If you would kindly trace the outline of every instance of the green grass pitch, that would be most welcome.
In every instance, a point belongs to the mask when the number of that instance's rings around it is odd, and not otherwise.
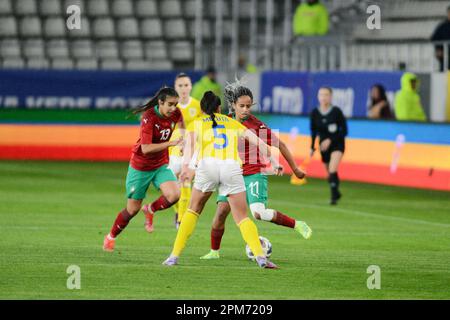
[[[1,161],[0,166],[0,299],[363,299],[450,299],[450,193],[346,182],[342,183],[343,199],[337,208],[328,206],[328,187],[325,181],[310,179],[307,185],[298,187],[290,185],[287,177],[270,177],[269,188],[271,207],[308,222],[313,229],[313,237],[307,241],[291,230],[268,223],[256,222],[261,234],[270,239],[273,245],[273,261],[280,266],[281,270],[262,270],[246,259],[243,241],[230,216],[228,221],[222,247],[222,259],[215,261],[203,261],[198,258],[208,252],[210,225],[215,208],[214,201],[209,202],[182,256],[179,266],[172,268],[165,267],[160,264],[170,253],[176,232],[173,223],[173,209],[158,213],[155,219],[155,232],[148,235],[143,229],[143,214],[138,215],[120,236],[114,254],[102,252],[103,237],[108,232],[117,213],[125,205],[124,186],[127,163],[29,162]],[[367,267],[376,264],[381,268],[381,290],[368,290],[367,285]],[[81,290],[69,290],[66,286],[68,275],[66,271],[69,265],[78,265],[81,271]],[[154,200],[157,194],[153,188],[148,193],[147,201]]]

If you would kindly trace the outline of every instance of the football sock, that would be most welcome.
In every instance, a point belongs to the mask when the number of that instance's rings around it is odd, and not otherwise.
[[[264,256],[262,247],[260,242],[257,228],[253,221],[251,220],[248,217],[244,219],[238,224],[243,238],[250,248],[253,253],[256,257],[260,256]]]
[[[165,197],[162,195],[150,205],[150,208],[153,213],[157,212],[158,211],[166,209],[172,206],[174,203],[169,202],[166,197]]]
[[[117,216],[109,234],[111,238],[114,238],[121,233],[122,230],[126,227],[133,216],[128,212],[126,208],[124,208]]]
[[[199,216],[199,214],[189,209],[188,209],[184,215],[177,233],[172,253],[171,255],[174,256],[179,257],[185,246],[190,236],[194,230]]]
[[[182,218],[188,207],[191,195],[191,187],[190,183],[187,184],[182,186],[181,189],[181,194],[180,199],[178,203],[179,210],[178,211],[178,222],[181,222]]]
[[[171,207],[173,208],[175,213],[178,214],[179,203],[178,202],[176,203]]]
[[[295,220],[292,218],[278,211],[276,211],[276,216],[275,221],[271,221],[275,224],[288,227],[290,228],[294,228],[295,226]]]
[[[331,173],[329,174],[328,183],[329,181],[331,191],[332,199],[334,199],[338,198],[339,190],[338,192],[339,184],[339,179],[338,174],[336,171],[335,173]]]
[[[212,228],[211,231],[211,249],[214,250],[219,250],[220,248],[221,242],[224,232],[225,229],[216,229]]]

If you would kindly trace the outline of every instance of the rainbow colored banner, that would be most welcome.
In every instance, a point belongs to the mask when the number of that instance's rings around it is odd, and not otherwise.
[[[426,124],[357,120],[348,120],[349,136],[346,142],[346,151],[339,171],[341,179],[374,183],[450,191],[450,124]],[[128,161],[131,154],[131,148],[138,137],[139,129],[137,125],[94,125],[42,124],[0,124],[0,159],[86,160],[93,161]],[[299,164],[308,156],[310,146],[309,127],[309,119],[302,117],[274,116],[263,116],[259,117],[274,129],[281,128],[280,137],[293,151]],[[326,177],[326,172],[320,160],[320,156],[317,152],[306,169],[310,177]],[[286,172],[291,173],[284,161]],[[291,132],[299,131],[295,137]]]

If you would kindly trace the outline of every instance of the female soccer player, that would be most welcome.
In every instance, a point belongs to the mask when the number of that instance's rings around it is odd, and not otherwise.
[[[183,116],[183,119],[186,127],[197,117],[201,114],[200,102],[190,96],[192,89],[192,84],[191,79],[186,73],[179,73],[175,79],[175,88],[180,98],[177,106],[180,110]],[[191,181],[187,180],[181,185],[181,194],[179,202],[174,205],[175,213],[175,227],[178,229],[180,223],[183,215],[187,209],[189,203],[191,192]],[[169,167],[174,173],[178,177],[181,171],[182,154],[180,146],[169,147]],[[177,125],[171,137],[171,141],[175,141],[181,137],[180,131]]]
[[[340,108],[332,105],[332,89],[328,87],[321,87],[318,93],[319,106],[312,111],[310,118],[311,140],[312,140],[310,156],[312,157],[315,151],[315,141],[318,134],[319,136],[320,149],[322,160],[328,173],[328,181],[330,185],[331,193],[331,199],[330,204],[335,206],[342,195],[339,190],[339,185],[338,168],[345,150],[345,137],[347,134],[347,125],[346,120]]]
[[[157,94],[146,104],[132,112],[136,114],[143,112],[141,119],[140,136],[133,148],[126,181],[127,205],[117,216],[109,234],[104,237],[103,250],[113,252],[116,238],[129,222],[140,210],[148,188],[151,183],[162,192],[161,196],[150,205],[146,205],[142,208],[146,216],[146,229],[151,231],[153,227],[153,215],[156,211],[163,210],[170,207],[179,200],[180,192],[177,179],[167,165],[169,161],[168,154],[168,147],[181,144],[183,140],[180,136],[179,140],[169,141],[176,123],[184,130],[183,118],[180,110],[176,107],[178,103],[178,93],[172,88],[166,87],[159,90]]]
[[[306,239],[310,238],[312,232],[308,225],[302,221],[298,221],[278,211],[267,208],[268,190],[268,182],[267,175],[262,173],[266,165],[262,160],[257,147],[250,146],[241,140],[241,151],[245,147],[244,152],[240,156],[243,162],[243,172],[246,190],[247,190],[246,196],[247,202],[254,217],[259,220],[270,222],[293,229],[302,235]],[[251,109],[253,105],[253,95],[251,90],[238,83],[227,85],[225,89],[225,97],[234,112],[230,116],[236,119],[246,127],[251,130],[261,139],[269,145],[279,148],[281,153],[287,161],[294,173],[299,179],[304,178],[305,174],[296,164],[293,156],[285,144],[274,135],[268,127],[251,113]],[[211,232],[211,251],[200,259],[218,259],[220,246],[224,232],[226,219],[231,210],[227,198],[219,195],[217,199],[218,207],[213,222]],[[279,164],[275,164],[275,168],[277,175],[281,175],[283,169]]]
[[[201,101],[201,107],[204,114],[192,123],[187,129],[188,133],[183,162],[183,167],[181,175],[182,180],[193,173],[188,167],[192,157],[195,141],[199,148],[197,159],[197,167],[190,205],[181,222],[171,255],[162,263],[170,266],[177,265],[179,257],[195,227],[197,220],[213,191],[218,187],[219,194],[228,198],[234,219],[240,229],[242,236],[253,252],[260,267],[269,268],[276,268],[276,265],[271,262],[264,256],[256,225],[247,217],[247,207],[245,197],[245,186],[238,151],[238,146],[237,142],[239,137],[245,137],[250,143],[261,146],[263,156],[270,153],[269,147],[249,130],[237,121],[219,113],[221,103],[219,98],[210,91],[207,91]]]

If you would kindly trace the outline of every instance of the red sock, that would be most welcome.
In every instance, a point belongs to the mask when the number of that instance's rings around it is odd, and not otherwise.
[[[114,238],[121,233],[121,232],[128,224],[132,217],[125,207],[118,215],[112,227],[110,232],[110,236]]]
[[[172,206],[174,203],[169,202],[164,196],[161,196],[161,197],[154,201],[150,206],[151,211],[154,213],[158,211],[166,209]]]
[[[224,233],[224,229],[216,229],[212,228],[211,231],[211,249],[214,250],[219,250],[220,248],[222,238]]]
[[[292,218],[281,213],[282,212],[277,211],[276,214],[276,220],[272,222],[278,225],[280,225],[285,226],[290,228],[294,228],[295,226],[296,221]]]

